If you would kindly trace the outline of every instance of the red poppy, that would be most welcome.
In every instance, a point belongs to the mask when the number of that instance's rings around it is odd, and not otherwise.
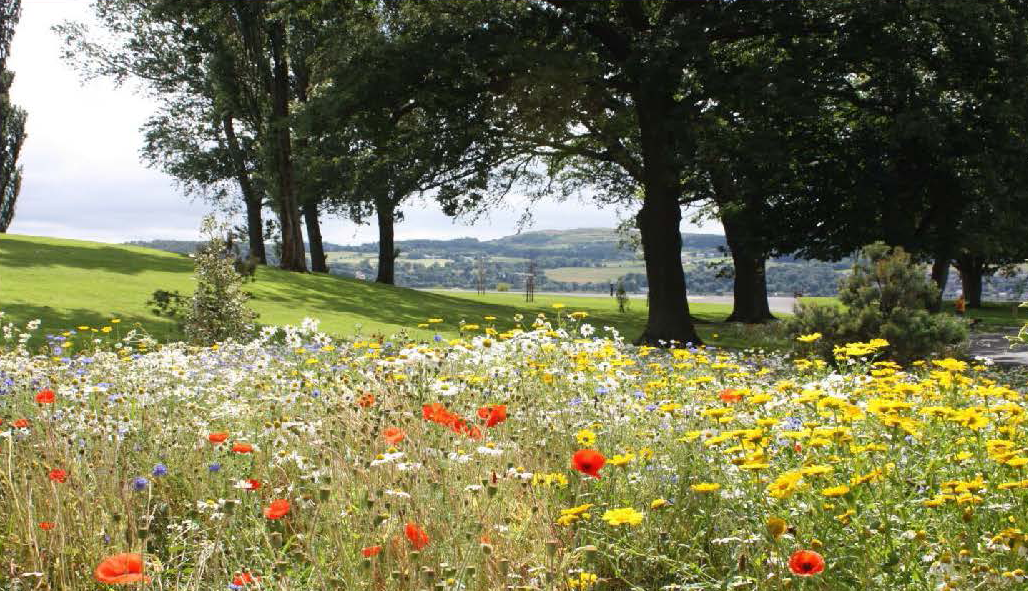
[[[370,558],[376,556],[382,551],[382,547],[379,545],[372,546],[366,547],[361,550],[361,554],[366,558]]]
[[[492,427],[503,422],[507,419],[506,409],[507,411],[506,405],[492,405],[479,408],[477,412],[479,417],[486,422],[486,427]]]
[[[387,442],[391,445],[396,445],[405,439],[406,435],[404,431],[397,427],[388,427],[382,431],[382,435],[386,442]]]
[[[215,444],[219,444],[225,442],[229,436],[229,432],[213,432],[208,434],[207,438],[210,443]]]
[[[259,578],[254,576],[248,572],[244,572],[236,575],[235,576],[232,583],[235,586],[242,587],[251,584],[255,584],[259,582]]]
[[[735,389],[731,388],[726,388],[721,390],[719,394],[719,398],[726,403],[736,403],[742,401],[742,395],[738,393]]]
[[[26,419],[18,419],[13,422],[13,426],[16,428],[27,428],[29,425],[29,421]]]
[[[55,393],[51,389],[47,388],[37,393],[35,399],[37,403],[44,404],[50,404],[54,403],[55,399]]]
[[[275,520],[283,518],[290,510],[290,504],[288,500],[284,499],[278,499],[271,502],[272,503],[268,507],[264,509],[264,514],[266,518]]]
[[[423,418],[433,422],[449,426],[458,418],[455,414],[451,413],[445,409],[445,406],[440,403],[423,404]]]
[[[127,584],[150,581],[149,577],[143,576],[143,562],[141,554],[131,553],[122,553],[105,558],[96,568],[94,576],[98,582],[108,584]]]
[[[370,393],[366,393],[358,399],[357,402],[358,405],[364,408],[370,407],[375,403],[376,399],[374,395]]]
[[[423,417],[427,420],[446,426],[455,432],[476,439],[481,438],[481,432],[479,428],[474,426],[468,426],[463,418],[445,409],[443,405],[439,403],[431,403],[433,404],[423,405]]]
[[[245,483],[243,488],[247,490],[258,490],[261,486],[261,481],[254,479],[247,479],[243,482]]]
[[[50,471],[49,476],[50,480],[59,483],[64,483],[67,478],[67,472],[62,469],[54,469]]]
[[[789,561],[790,568],[793,573],[800,576],[811,576],[819,573],[824,570],[825,564],[823,557],[818,553],[810,550],[799,550],[792,554]]]
[[[415,550],[420,550],[429,543],[429,537],[419,526],[412,522],[408,522],[405,527],[405,535],[412,545]]]
[[[45,522],[40,522],[39,525],[40,529],[47,531],[54,529],[57,525],[53,522],[49,522],[43,521]]]
[[[605,458],[600,452],[593,450],[586,449],[575,452],[572,458],[572,467],[576,470],[594,478],[600,478],[598,471],[603,467],[606,462]]]
[[[251,444],[239,442],[233,444],[231,450],[232,452],[244,454],[253,452],[253,447]]]

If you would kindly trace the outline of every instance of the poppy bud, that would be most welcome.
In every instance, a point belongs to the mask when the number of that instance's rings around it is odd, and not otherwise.
[[[480,545],[482,552],[486,555],[491,555],[493,548],[490,544],[486,543],[484,543]]]
[[[510,560],[504,559],[499,561],[500,573],[505,580],[509,571],[510,565]]]
[[[319,489],[319,497],[321,501],[327,501],[329,498],[331,493],[331,489],[327,487],[323,487]]]
[[[282,534],[279,532],[272,532],[269,537],[271,545],[275,548],[281,548],[283,543]]]
[[[555,540],[547,540],[545,543],[546,552],[548,556],[552,557],[556,554],[558,542]]]

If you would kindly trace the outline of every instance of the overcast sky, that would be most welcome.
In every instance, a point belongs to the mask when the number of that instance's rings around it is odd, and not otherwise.
[[[23,182],[11,233],[119,242],[138,239],[195,239],[200,218],[212,208],[206,203],[185,197],[170,177],[142,165],[138,153],[143,139],[139,129],[153,109],[152,103],[129,88],[116,88],[108,81],[92,81],[82,85],[76,72],[60,59],[61,41],[50,27],[66,19],[90,21],[89,0],[23,0],[23,14],[15,35],[8,66],[16,75],[11,91],[13,101],[28,111],[27,138],[22,152]],[[397,239],[471,237],[490,239],[515,233],[523,207],[515,203],[507,210],[499,210],[471,225],[452,221],[429,204],[414,204],[405,208],[406,219],[397,226]],[[529,229],[565,229],[585,227],[615,227],[619,212],[578,201],[559,203],[547,200],[532,207],[534,221]],[[343,244],[377,241],[376,228],[336,219],[325,219],[322,224],[325,241]],[[698,227],[685,222],[682,231],[722,232],[716,223]]]

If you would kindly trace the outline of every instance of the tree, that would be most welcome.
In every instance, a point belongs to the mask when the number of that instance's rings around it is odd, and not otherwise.
[[[945,286],[950,264],[962,246],[962,221],[996,198],[1011,204],[1010,195],[1024,185],[1011,174],[1023,159],[1025,131],[1026,40],[1023,3],[908,0],[869,3],[849,0],[821,3],[819,9],[838,14],[838,35],[824,38],[826,55],[816,68],[823,73],[816,83],[826,113],[819,119],[827,147],[820,152],[817,174],[809,176],[810,197],[797,201],[797,209],[805,214],[793,229],[807,238],[798,248],[801,254],[819,258],[839,258],[876,239],[902,247],[920,261],[933,261],[932,276],[938,286]]]
[[[25,130],[26,112],[10,102],[9,91],[15,75],[7,70],[6,63],[14,33],[14,29],[20,17],[21,0],[0,0],[0,233],[5,233],[13,220],[16,202],[20,191],[22,170],[18,163],[21,148],[26,137]]]
[[[487,38],[488,30],[474,30],[474,10],[463,12],[412,3],[367,5],[352,22],[339,22],[339,16],[318,13],[332,4],[321,1],[301,8],[322,27],[321,43],[309,51],[322,56],[319,81],[305,103],[301,130],[309,187],[328,207],[345,213],[358,223],[374,215],[379,229],[377,283],[395,283],[395,223],[402,219],[402,205],[413,196],[432,195],[450,215],[465,211],[482,200],[479,194],[499,177],[511,154],[490,130],[491,122],[499,117],[486,90],[492,81],[480,71],[490,60],[476,54],[480,47],[475,38]],[[347,34],[323,34],[342,25]]]
[[[281,267],[302,272],[306,266],[299,205],[295,193],[289,113],[290,89],[284,18],[267,0],[211,3],[194,0],[113,0],[93,3],[94,12],[111,37],[105,44],[97,43],[84,25],[67,23],[58,28],[68,40],[67,58],[72,59],[87,76],[109,76],[119,83],[136,78],[162,102],[161,111],[148,122],[146,157],[184,182],[189,187],[206,189],[228,179],[235,179],[246,204],[251,253],[258,258],[263,256],[262,211],[265,190],[278,216],[282,235]]]

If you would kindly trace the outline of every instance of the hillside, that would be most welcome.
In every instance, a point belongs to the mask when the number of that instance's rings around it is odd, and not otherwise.
[[[159,338],[173,337],[173,324],[152,314],[145,302],[156,289],[192,292],[192,262],[185,256],[141,247],[12,235],[0,235],[0,309],[7,314],[6,319],[23,323],[41,317],[46,330],[55,331],[80,325],[101,326],[116,317],[122,320],[121,329],[138,323]],[[259,269],[257,281],[246,287],[253,295],[252,305],[263,324],[296,324],[306,316],[321,319],[323,329],[336,335],[352,335],[359,324],[363,333],[392,334],[403,328],[412,328],[432,316],[447,320],[437,327],[441,333],[453,335],[460,319],[479,324],[485,315],[494,315],[501,330],[511,326],[510,319],[518,312],[531,316],[541,311],[553,314],[550,305],[558,300],[590,313],[596,326],[614,325],[630,336],[641,330],[646,307],[637,304],[628,314],[617,314],[611,298],[539,298],[531,307],[512,298],[500,303],[473,300],[474,296],[459,297],[375,284],[338,276],[288,273],[272,268]],[[697,304],[694,312],[709,320],[722,320],[728,313],[727,306]]]

